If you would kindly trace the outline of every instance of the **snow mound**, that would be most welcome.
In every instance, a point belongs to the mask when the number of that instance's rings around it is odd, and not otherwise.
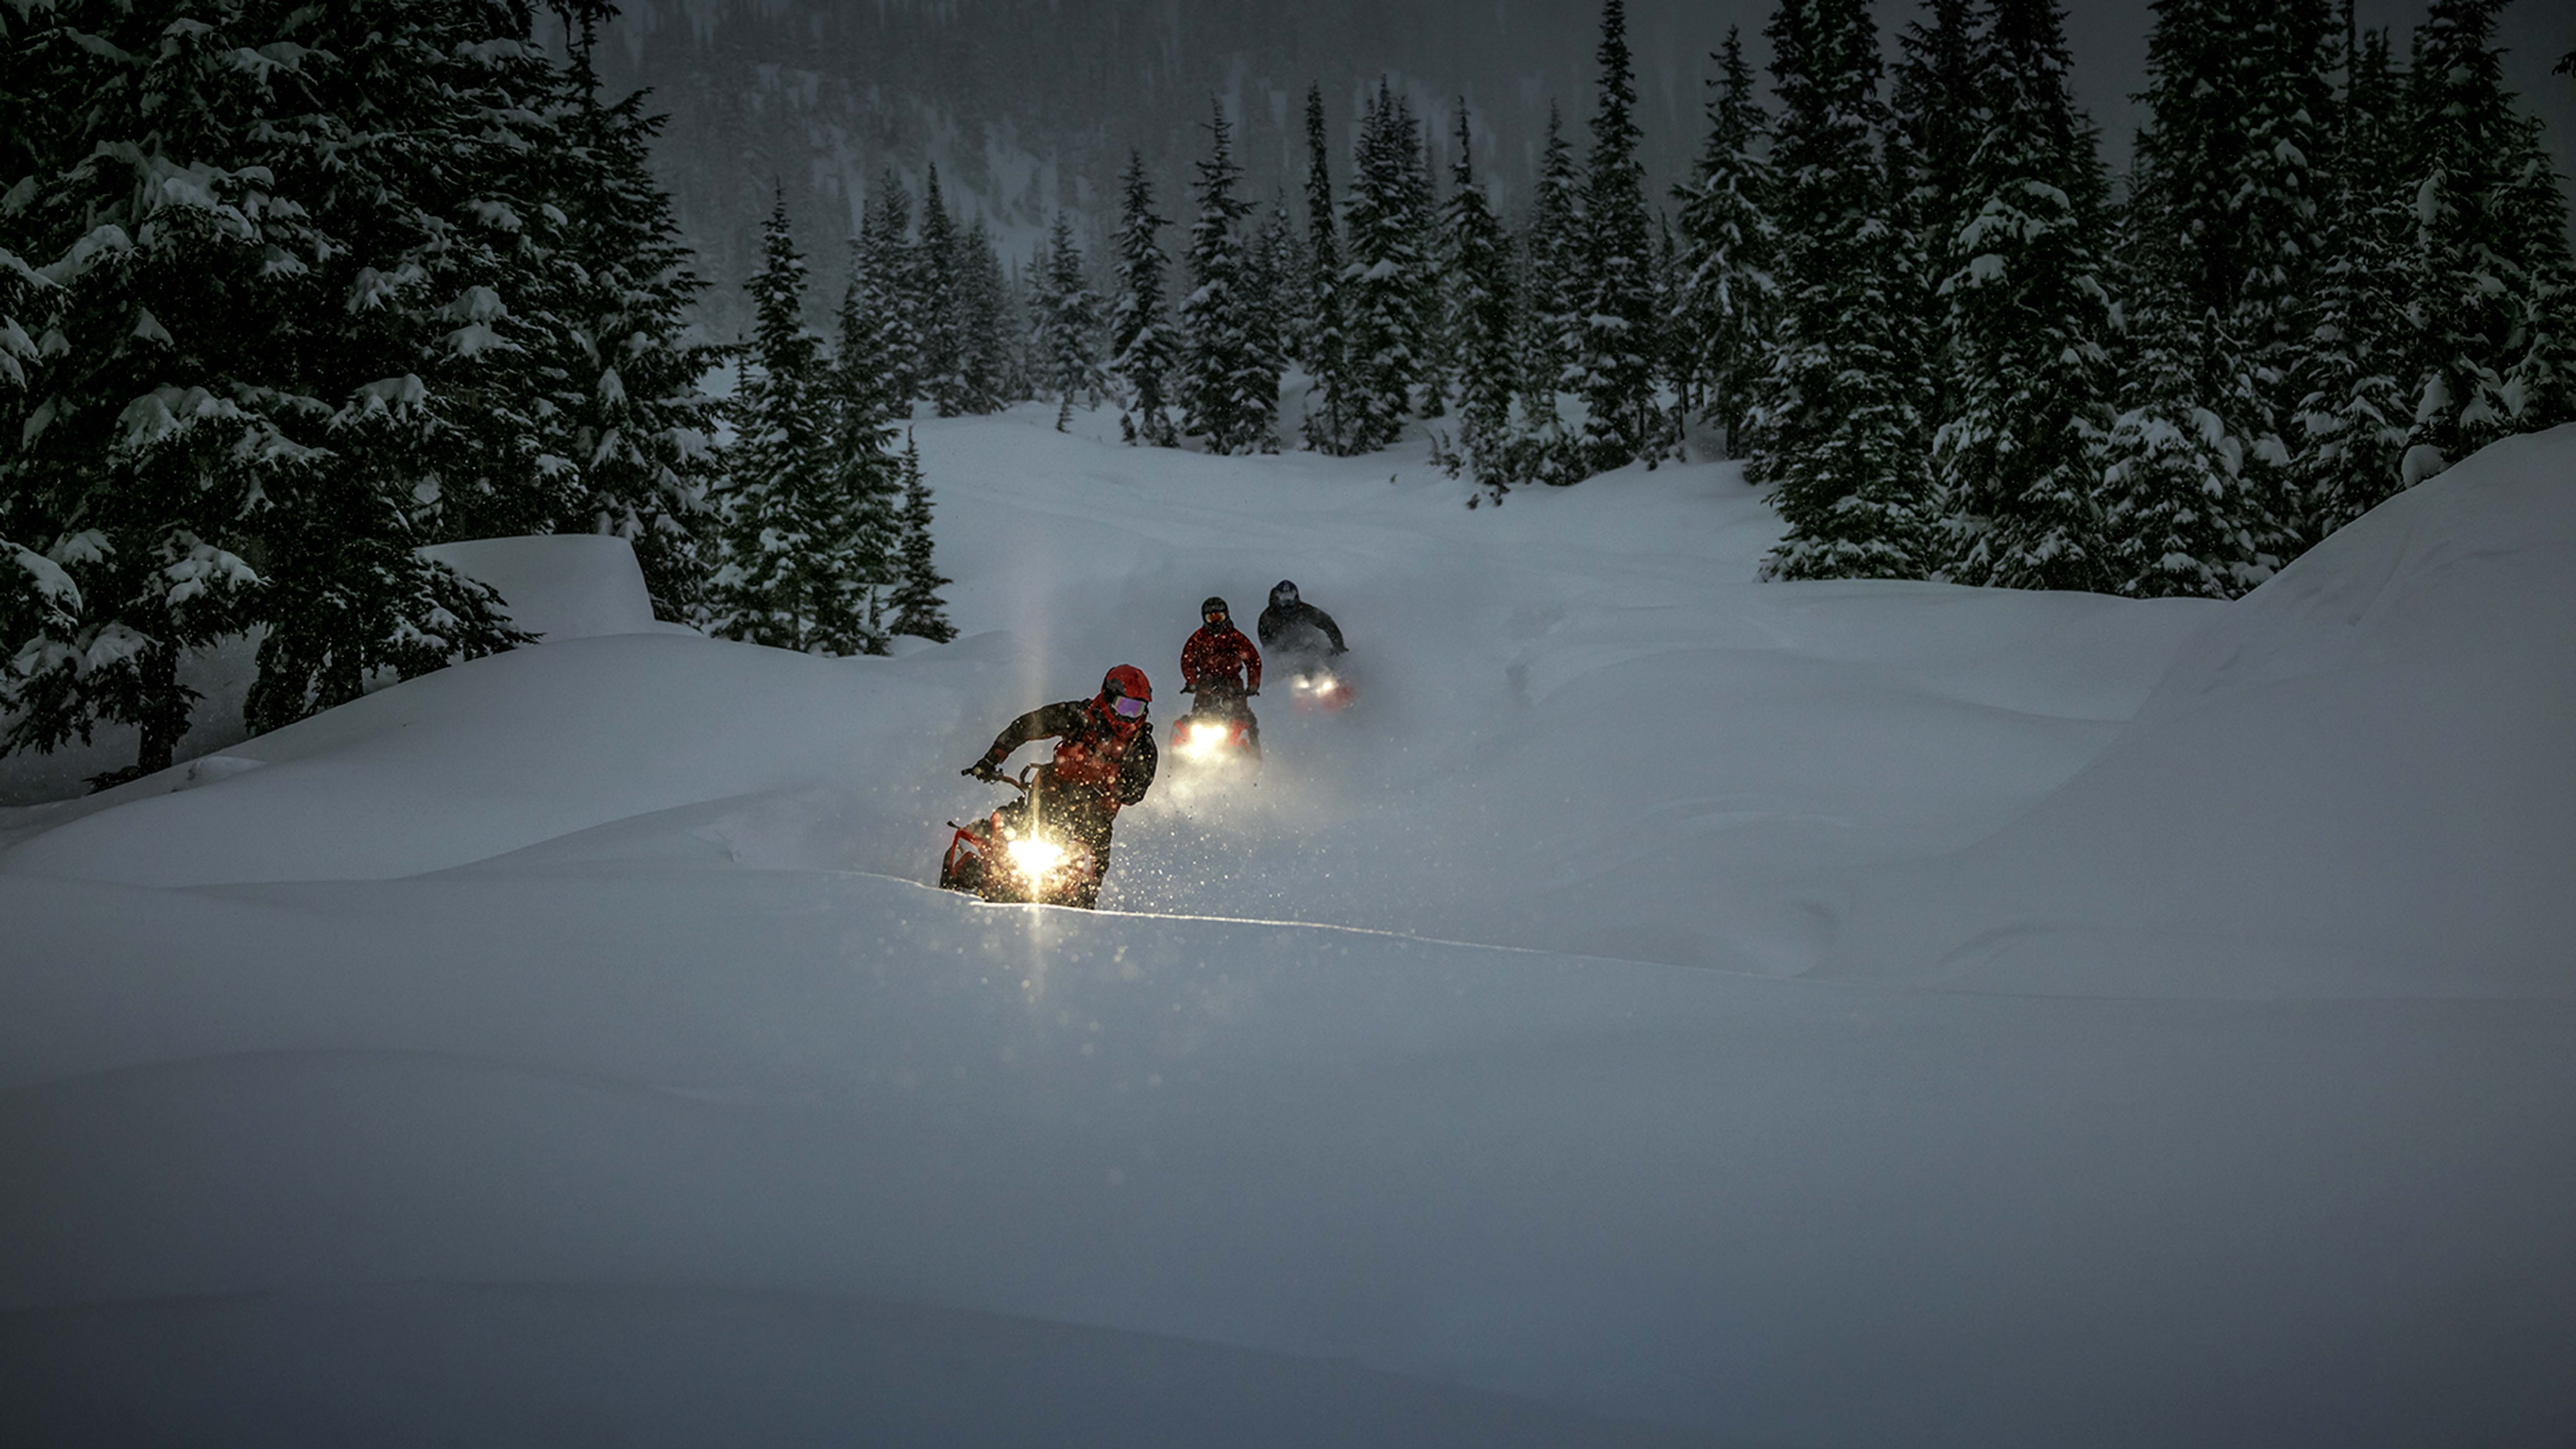
[[[2194,634],[2120,740],[2046,800],[1985,840],[1945,857],[1862,879],[1854,923],[1823,969],[1994,990],[2233,995],[2430,994],[2576,995],[2576,620],[2576,425],[2495,445],[2341,531]]]
[[[493,588],[501,597],[513,625],[550,643],[606,635],[688,631],[655,619],[643,574],[627,539],[590,533],[481,539],[424,547],[419,554]]]

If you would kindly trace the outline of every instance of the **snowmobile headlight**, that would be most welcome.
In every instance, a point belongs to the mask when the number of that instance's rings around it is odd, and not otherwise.
[[[1224,747],[1230,730],[1226,724],[1213,722],[1198,722],[1190,727],[1183,749],[1185,753],[1194,757],[1206,757],[1217,753]]]
[[[1030,836],[1011,840],[1007,848],[1012,865],[1027,879],[1039,880],[1065,865],[1069,852],[1061,843],[1043,836]]]

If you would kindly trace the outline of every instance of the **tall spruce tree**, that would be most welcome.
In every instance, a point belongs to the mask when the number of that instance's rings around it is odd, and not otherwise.
[[[1544,430],[1554,432],[1558,416],[1557,393],[1570,387],[1581,334],[1583,295],[1581,264],[1584,189],[1580,172],[1562,132],[1561,114],[1551,101],[1534,189],[1531,215],[1524,234],[1525,316],[1520,330],[1525,351],[1525,386],[1531,418]]]
[[[2400,103],[2386,30],[2358,32],[2350,0],[2344,0],[2346,86],[2336,113],[2337,133],[2328,172],[2321,230],[2325,244],[2310,329],[2298,356],[2296,382],[2301,397],[2294,435],[2293,476],[2300,546],[2309,546],[2396,492],[2414,403],[2400,379],[2407,362],[2407,239],[2413,224],[2410,195],[2404,192]]]
[[[1961,374],[1939,289],[1950,274],[1950,257],[1959,233],[1984,200],[1970,195],[1969,167],[1986,123],[1985,95],[1977,68],[1979,43],[1970,0],[1927,0],[1922,14],[1904,29],[1890,99],[1893,124],[1888,143],[1888,163],[1895,176],[1896,216],[1919,268],[1920,310],[1908,313],[1944,323],[1918,329],[1915,345],[1923,353],[1918,402],[1935,429],[1952,419],[1958,404],[1951,387]]]
[[[899,520],[900,569],[890,602],[891,633],[945,643],[955,638],[957,631],[949,621],[939,591],[952,581],[936,571],[933,555],[931,492],[924,478],[916,443],[907,429],[905,450],[901,458],[902,502]]]
[[[2409,314],[2416,322],[2406,380],[2415,411],[2400,479],[2409,486],[2499,437],[2576,418],[2576,277],[2571,277],[2563,192],[2541,142],[2539,120],[2518,110],[2504,82],[2493,30],[2505,0],[2435,0],[2414,38],[2408,85],[2409,146],[2404,174],[2413,198]]]
[[[1120,293],[1112,318],[1113,370],[1129,393],[1120,423],[1129,442],[1174,447],[1179,439],[1171,413],[1170,387],[1177,367],[1179,338],[1167,318],[1164,277],[1169,263],[1155,234],[1169,222],[1154,212],[1151,186],[1139,152],[1131,149],[1130,161],[1122,177],[1122,219],[1117,241]]]
[[[1596,59],[1599,69],[1586,190],[1581,252],[1586,290],[1573,358],[1574,378],[1587,407],[1585,450],[1592,470],[1610,469],[1649,455],[1654,437],[1654,385],[1658,369],[1653,240],[1646,212],[1631,56],[1626,43],[1624,0],[1604,0]]]
[[[857,304],[871,332],[871,354],[878,359],[891,417],[909,417],[912,404],[924,396],[920,378],[922,333],[915,307],[914,282],[916,265],[910,233],[912,225],[910,199],[899,176],[888,167],[863,203],[861,226],[853,257],[853,282]]]
[[[836,407],[820,338],[803,320],[806,264],[795,246],[782,196],[764,226],[763,266],[750,283],[756,321],[734,410],[736,438],[722,495],[724,556],[710,587],[711,627],[719,636],[805,652],[842,655],[882,650],[874,616],[874,590],[883,578],[882,473],[867,457],[881,452],[881,435],[872,428],[840,425],[856,410]]]
[[[1022,395],[1016,319],[1024,309],[1013,306],[1009,284],[990,234],[979,217],[957,233],[958,279],[957,323],[961,336],[961,365],[955,407],[962,414],[995,413]]]
[[[1876,29],[1864,0],[1784,0],[1769,27],[1776,90],[1782,104],[1773,161],[1781,178],[1780,202],[1782,310],[1753,426],[1759,441],[1751,472],[1767,488],[1789,529],[1764,566],[1771,578],[1925,577],[1932,551],[1926,427],[1914,392],[1919,364],[1904,311],[1914,293],[1910,241],[1893,221],[1896,199],[1873,142],[1885,127]]]
[[[1353,452],[1376,450],[1395,441],[1412,406],[1412,388],[1421,380],[1425,362],[1425,294],[1429,265],[1419,190],[1412,175],[1421,154],[1413,120],[1384,80],[1362,116],[1354,161],[1354,181],[1342,218],[1349,245],[1341,289],[1350,382],[1348,444]]]
[[[1446,322],[1457,362],[1459,443],[1478,480],[1497,499],[1515,480],[1509,458],[1513,402],[1519,391],[1514,323],[1515,303],[1509,243],[1473,170],[1473,133],[1464,96],[1455,104],[1454,129],[1457,151],[1442,226]]]
[[[588,0],[564,16],[575,42],[564,80],[563,146],[550,163],[563,182],[565,324],[557,410],[541,426],[554,438],[550,453],[571,464],[581,485],[550,529],[610,533],[632,543],[658,617],[677,622],[697,615],[713,550],[711,496],[718,468],[711,444],[718,404],[698,384],[716,361],[716,348],[695,340],[687,315],[705,284],[691,271],[668,197],[650,177],[648,148],[664,119],[645,113],[641,91],[605,105],[591,59],[604,6]]]
[[[947,208],[935,164],[927,168],[917,242],[914,246],[910,310],[919,329],[919,387],[941,417],[954,417],[973,411],[969,373],[971,338],[965,315],[964,251],[961,232]]]
[[[1350,410],[1354,386],[1349,369],[1343,253],[1329,165],[1330,152],[1320,88],[1310,85],[1305,112],[1305,138],[1309,156],[1305,193],[1308,220],[1309,312],[1303,334],[1302,355],[1310,380],[1302,429],[1308,448],[1337,456],[1353,452]]]
[[[6,101],[17,184],[0,212],[0,244],[43,345],[0,326],[12,381],[0,393],[13,448],[0,461],[0,537],[9,541],[0,593],[0,706],[16,715],[2,749],[49,749],[109,722],[138,729],[136,773],[169,764],[195,704],[177,671],[187,653],[254,627],[265,631],[248,716],[262,729],[519,638],[500,623],[490,592],[415,554],[462,507],[495,498],[537,519],[560,518],[583,492],[535,410],[565,385],[568,219],[555,199],[604,183],[532,163],[565,149],[563,77],[529,46],[526,10],[474,2],[361,12],[230,2],[199,5],[177,26],[164,11],[95,2],[18,9],[6,19]]]
[[[1778,297],[1773,268],[1780,237],[1771,213],[1776,182],[1765,151],[1769,130],[1736,29],[1730,26],[1707,104],[1708,134],[1691,180],[1675,187],[1680,238],[1676,261],[1675,368],[1681,402],[1720,430],[1728,456],[1741,456],[1745,425]]]
[[[2122,580],[2103,512],[2101,477],[2110,424],[2108,239],[2103,211],[2107,191],[2092,126],[2076,109],[2058,0],[1993,0],[1974,52],[1976,142],[1957,183],[1966,207],[1965,225],[1945,229],[1941,294],[1947,304],[1950,417],[1937,430],[1934,464],[1949,513],[1948,575],[1960,582],[2028,588],[2110,590]]]
[[[1059,209],[1039,273],[1036,295],[1036,337],[1048,388],[1059,396],[1057,431],[1067,430],[1077,395],[1087,395],[1096,407],[1103,381],[1097,352],[1103,323],[1101,300],[1089,285],[1087,269],[1067,215]]]
[[[1184,431],[1204,436],[1209,451],[1224,454],[1276,450],[1274,424],[1278,391],[1278,361],[1271,351],[1267,322],[1258,308],[1241,226],[1254,205],[1235,193],[1242,172],[1232,157],[1231,130],[1220,103],[1213,106],[1208,154],[1198,164],[1194,195],[1198,208],[1187,255],[1195,288],[1182,304],[1183,374],[1181,392]]]

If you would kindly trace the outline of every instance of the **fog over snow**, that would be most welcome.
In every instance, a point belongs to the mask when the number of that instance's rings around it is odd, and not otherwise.
[[[654,629],[616,547],[573,537],[459,563],[498,579],[550,642],[425,676],[104,796],[0,811],[0,1440],[297,1444],[852,1443],[1093,1444],[2394,1445],[2576,1441],[2576,827],[2576,427],[2498,444],[2377,509],[2240,602],[2142,601],[1904,583],[1754,584],[1779,524],[1730,463],[1631,469],[1470,513],[1469,486],[1393,455],[1224,458],[1116,445],[1099,414],[1060,436],[1036,405],[918,428],[960,640],[890,658],[818,659]],[[1304,715],[1269,689],[1258,780],[1193,788],[1174,774],[1123,820],[1101,912],[989,906],[930,887],[945,826],[995,798],[957,773],[1012,714],[1139,663],[1170,720],[1177,650],[1207,592],[1249,609],[1284,574],[1345,626],[1363,695],[1346,714]]]

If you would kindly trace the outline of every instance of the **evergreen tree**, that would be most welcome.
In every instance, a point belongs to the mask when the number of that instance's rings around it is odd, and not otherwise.
[[[1278,386],[1277,362],[1268,345],[1267,323],[1257,307],[1241,226],[1254,206],[1234,193],[1241,174],[1231,154],[1231,129],[1219,103],[1211,117],[1209,154],[1198,163],[1194,190],[1198,211],[1187,254],[1195,288],[1181,306],[1184,366],[1181,394],[1184,431],[1205,436],[1209,451],[1224,454],[1276,450],[1274,424]]]
[[[1720,73],[1707,106],[1709,133],[1691,181],[1674,188],[1681,238],[1676,260],[1675,365],[1681,401],[1722,432],[1728,456],[1740,456],[1746,413],[1763,366],[1765,344],[1778,298],[1772,268],[1780,240],[1770,212],[1776,182],[1763,149],[1769,133],[1735,29],[1731,27],[1718,60]]]
[[[1893,222],[1895,197],[1872,143],[1884,126],[1876,29],[1863,0],[1784,0],[1770,26],[1775,84],[1782,106],[1773,161],[1780,177],[1781,314],[1759,403],[1750,419],[1757,438],[1754,481],[1769,487],[1789,530],[1764,567],[1772,578],[1925,577],[1931,554],[1925,423],[1913,393],[1918,363],[1903,311],[1913,301],[1910,242]]]
[[[1303,433],[1310,449],[1343,456],[1358,450],[1352,444],[1351,398],[1354,387],[1348,363],[1342,249],[1329,170],[1329,151],[1320,88],[1310,85],[1305,114],[1305,131],[1309,163],[1305,194],[1308,218],[1309,312],[1301,349],[1310,379]]]
[[[1340,280],[1351,391],[1348,401],[1349,445],[1352,452],[1371,451],[1394,442],[1412,405],[1411,391],[1424,370],[1424,293],[1428,267],[1425,234],[1420,225],[1420,193],[1411,176],[1420,152],[1412,121],[1383,81],[1363,116],[1354,159],[1354,183],[1343,217],[1350,252]]]
[[[2400,481],[2410,485],[2504,435],[2576,418],[2576,278],[2572,278],[2565,226],[2565,204],[2536,119],[2519,111],[2504,83],[2492,31],[2504,0],[2435,0],[2415,39],[2408,86],[2409,148],[2404,175],[2414,202],[2409,313],[2415,324],[2406,382],[2415,409]]]
[[[763,267],[750,283],[757,320],[734,410],[737,433],[723,492],[725,557],[710,586],[712,631],[724,637],[799,651],[837,655],[882,651],[873,596],[884,570],[887,471],[881,467],[883,433],[855,408],[836,407],[819,336],[802,321],[806,264],[795,248],[782,196],[764,227]]]
[[[868,354],[876,359],[889,417],[908,417],[913,402],[925,396],[919,379],[923,336],[913,303],[916,266],[911,240],[910,200],[898,176],[889,167],[863,205],[861,227],[853,258],[854,302],[869,332]]]
[[[363,14],[229,2],[200,5],[178,26],[165,13],[100,2],[19,8],[5,19],[5,104],[18,183],[0,212],[0,247],[21,294],[10,315],[42,317],[39,346],[0,326],[10,451],[0,458],[0,523],[10,582],[0,585],[0,706],[16,716],[3,748],[47,750],[111,721],[138,728],[137,774],[170,764],[195,700],[177,678],[180,659],[226,635],[265,630],[248,716],[262,729],[522,638],[500,623],[491,593],[412,551],[437,537],[449,506],[503,498],[545,520],[582,495],[535,412],[563,389],[566,237],[567,178],[529,160],[564,150],[564,78],[529,47],[526,11],[470,2]]]
[[[565,513],[546,522],[552,531],[611,533],[633,544],[658,617],[677,622],[696,616],[712,557],[710,496],[717,468],[711,442],[717,405],[697,384],[716,361],[716,349],[693,340],[687,314],[705,285],[689,267],[668,198],[649,176],[649,145],[664,119],[644,113],[641,91],[604,106],[591,58],[602,8],[594,2],[565,17],[576,42],[566,77],[565,147],[551,163],[565,183],[565,342],[550,453],[568,462],[581,484]]]
[[[1019,361],[1015,344],[1018,332],[1013,320],[1025,311],[1012,305],[1008,283],[989,233],[979,217],[957,234],[958,276],[957,325],[961,339],[961,366],[954,410],[967,414],[991,414],[1017,400]]]
[[[1104,380],[1098,359],[1099,337],[1103,323],[1100,299],[1088,283],[1086,267],[1065,212],[1058,211],[1043,264],[1038,274],[1036,335],[1048,385],[1059,397],[1057,431],[1066,431],[1077,394],[1087,394],[1096,407]]]
[[[908,431],[901,466],[903,500],[900,517],[900,574],[890,603],[894,617],[890,632],[945,643],[957,637],[938,592],[953,580],[938,574],[934,565],[931,526],[933,507],[931,493],[924,479],[916,444]]]
[[[962,233],[947,210],[935,165],[927,168],[918,239],[914,247],[910,311],[920,331],[919,384],[923,394],[943,418],[974,411],[969,373],[971,341],[967,326],[964,269],[967,264]]]
[[[2139,597],[2233,597],[2260,581],[2255,561],[2259,540],[2248,519],[2256,515],[2245,498],[2246,450],[2221,417],[2201,401],[2216,358],[2243,357],[2219,321],[2157,276],[2132,274],[2125,279],[2132,349],[2124,403],[2105,449],[2106,532],[2117,550],[2117,592]],[[2250,393],[2250,379],[2227,390],[2238,397]]]
[[[1472,169],[1473,136],[1464,96],[1458,98],[1454,120],[1457,154],[1442,223],[1442,252],[1445,260],[1447,328],[1458,364],[1460,445],[1478,480],[1498,499],[1516,479],[1509,457],[1513,401],[1519,390],[1514,325],[1515,302],[1509,244]]]
[[[1118,274],[1121,291],[1112,319],[1113,369],[1130,395],[1120,424],[1129,441],[1156,446],[1175,446],[1178,440],[1167,391],[1176,367],[1178,339],[1166,317],[1164,277],[1168,262],[1155,235],[1168,221],[1154,213],[1151,188],[1139,152],[1133,150],[1122,180],[1122,219],[1118,240]]]
[[[1270,380],[1270,410],[1275,420],[1279,379],[1292,361],[1297,311],[1296,297],[1307,268],[1302,247],[1292,227],[1284,196],[1276,193],[1252,232],[1246,256],[1246,298],[1256,351]],[[1278,443],[1274,427],[1266,445],[1273,452]]]
[[[1900,39],[1901,58],[1892,87],[1888,164],[1895,177],[1896,215],[1917,265],[1920,317],[1942,317],[1946,305],[1937,294],[1947,277],[1958,234],[1984,200],[1970,195],[1969,167],[1983,130],[1991,123],[1977,66],[1979,42],[1971,22],[1971,0],[1927,0],[1924,16],[1908,24]],[[1951,355],[1952,332],[1944,325],[1919,328],[1916,342],[1924,358],[1917,392],[1927,420],[1936,429],[1953,418],[1958,404],[1951,387],[1961,372],[1960,360]]]
[[[1530,413],[1544,430],[1554,433],[1558,414],[1556,394],[1570,386],[1582,331],[1581,245],[1584,187],[1569,146],[1563,139],[1560,112],[1551,101],[1525,242],[1525,319],[1520,330],[1526,353],[1525,371]]]
[[[1946,232],[1941,293],[1947,303],[1950,418],[1937,431],[1934,464],[1952,516],[1948,574],[1959,582],[2030,588],[2109,590],[2121,581],[2101,505],[2102,450],[2110,428],[2109,288],[2102,199],[2107,192],[2090,123],[2076,110],[2058,0],[1993,0],[1973,60],[1982,84],[1972,114],[1981,133],[1960,177],[1960,193],[1970,206],[1964,227]]]
[[[1642,166],[1635,153],[1641,135],[1633,118],[1635,99],[1632,62],[1625,38],[1624,0],[1605,0],[1597,57],[1599,78],[1587,180],[1582,252],[1586,293],[1574,362],[1577,386],[1588,407],[1585,447],[1593,470],[1611,468],[1648,455],[1652,441],[1653,386],[1657,368],[1652,238],[1646,214]]]
[[[2345,0],[2345,87],[2327,181],[2322,230],[2325,244],[2310,332],[2299,355],[2296,379],[2301,400],[2294,439],[2293,476],[2301,547],[2309,546],[2396,492],[2413,404],[2399,378],[2406,366],[2406,237],[2412,226],[2410,198],[2401,194],[2401,115],[2387,32],[2355,33],[2350,0]]]
[[[2154,305],[2200,313],[2225,349],[2204,348],[2196,403],[2220,418],[2245,458],[2244,486],[2235,499],[2245,512],[2226,533],[2256,540],[2252,559],[2210,561],[2228,575],[2260,582],[2293,548],[2295,501],[2287,497],[2287,429],[2299,398],[2292,374],[2310,324],[2304,317],[2319,252],[2316,164],[2326,153],[2330,92],[2324,0],[2254,4],[2223,0],[2162,0],[2149,48],[2148,123],[2139,133],[2131,194],[2138,267],[2145,283],[2170,296]]]
[[[1416,334],[1420,340],[1421,362],[1416,389],[1415,411],[1425,419],[1445,417],[1456,365],[1445,321],[1439,240],[1440,212],[1431,153],[1431,128],[1414,115],[1408,99],[1397,97],[1402,133],[1416,141],[1406,154],[1405,185],[1409,223],[1418,240],[1419,261],[1411,282]]]

